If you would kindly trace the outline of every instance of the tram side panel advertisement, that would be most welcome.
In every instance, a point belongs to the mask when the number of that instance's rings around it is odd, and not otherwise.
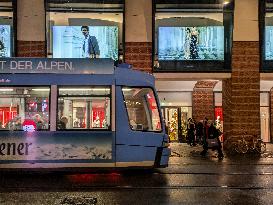
[[[53,26],[53,58],[110,58],[114,60],[118,59],[118,26]]]
[[[11,57],[11,26],[9,25],[0,25],[0,57]]]
[[[17,163],[26,163],[30,162],[37,163],[49,162],[51,161],[57,163],[89,163],[112,162],[112,133],[107,133],[105,132],[92,135],[80,132],[76,134],[74,133],[47,133],[36,135],[36,132],[24,132],[24,135],[15,132],[10,136],[5,136],[1,132],[0,153],[0,167],[7,159],[11,164],[13,160]]]

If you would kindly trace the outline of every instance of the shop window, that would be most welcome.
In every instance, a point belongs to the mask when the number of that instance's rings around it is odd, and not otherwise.
[[[125,103],[127,110],[129,121],[130,126],[132,130],[145,131],[161,131],[162,129],[161,124],[158,107],[157,104],[154,94],[153,90],[150,88],[134,88],[124,87],[122,90],[123,92]]]
[[[0,57],[10,57],[14,56],[14,44],[15,40],[14,35],[16,35],[14,25],[16,25],[14,15],[14,11],[16,7],[16,1],[10,0],[5,1],[1,0],[0,3]]]
[[[56,0],[46,0],[47,18],[47,53],[48,57],[59,58],[110,58],[116,61],[120,58],[122,58],[123,52],[123,26],[124,0],[109,0],[101,1],[97,0],[93,1],[83,0],[66,0],[62,1]]]
[[[261,0],[263,1],[259,1],[260,5],[260,14],[259,12],[260,21],[259,19],[260,25],[261,46],[261,54],[262,58],[261,63],[261,70],[268,72],[266,71],[272,72],[273,66],[273,1],[271,0]]]
[[[154,71],[162,72],[181,71],[230,71],[232,34],[233,4],[233,0],[227,1],[216,0],[214,1],[182,1],[154,0],[154,47]]]
[[[268,92],[260,92],[260,117],[261,137],[264,142],[268,142],[272,141],[270,139],[270,93]]]
[[[22,130],[26,131],[47,130],[49,129],[49,88],[43,87],[2,87],[0,90],[0,130]]]
[[[110,87],[62,87],[57,90],[59,91],[58,98],[58,110],[57,129],[60,130],[71,129],[75,130],[82,129],[97,129],[106,130],[110,129],[111,125],[110,106]]]

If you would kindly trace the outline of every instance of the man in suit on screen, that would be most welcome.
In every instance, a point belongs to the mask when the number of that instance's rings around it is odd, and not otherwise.
[[[100,53],[99,46],[97,40],[95,36],[90,36],[89,33],[89,27],[87,26],[82,26],[81,29],[83,36],[84,34],[83,47],[83,55],[81,55],[85,58],[98,58],[100,57]]]

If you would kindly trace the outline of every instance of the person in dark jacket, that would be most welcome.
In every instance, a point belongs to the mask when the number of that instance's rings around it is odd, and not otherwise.
[[[199,144],[203,144],[204,127],[203,124],[202,120],[201,120],[197,123],[196,128],[196,140]]]
[[[200,154],[203,156],[205,156],[206,155],[209,148],[216,149],[217,149],[218,153],[218,158],[221,159],[224,157],[222,150],[221,141],[220,143],[219,134],[219,129],[218,131],[212,122],[209,122],[210,126],[205,125],[207,132],[206,136],[204,140],[203,150]],[[218,143],[219,144],[215,147],[208,147],[207,139],[216,139]]]
[[[195,126],[194,122],[192,118],[189,118],[188,121],[189,125],[188,123],[188,137],[190,146],[194,146],[196,145],[195,142]]]
[[[83,48],[83,57],[86,58],[99,58],[100,56],[100,51],[99,47],[98,42],[95,36],[93,36],[89,35],[89,27],[87,26],[83,26],[82,25],[81,30],[84,36],[83,45],[82,50]]]

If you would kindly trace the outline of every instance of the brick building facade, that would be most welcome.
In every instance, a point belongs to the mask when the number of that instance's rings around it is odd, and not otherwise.
[[[186,72],[162,72],[159,79],[155,73],[157,82],[164,81],[196,81],[196,85],[192,87],[192,116],[198,121],[202,119],[206,116],[214,120],[214,94],[213,90],[218,80],[222,81],[222,103],[224,123],[224,134],[226,137],[233,136],[238,136],[244,133],[259,135],[261,133],[260,116],[260,53],[258,15],[258,0],[235,0],[234,17],[234,24],[233,35],[231,72],[221,73],[200,72],[196,73]],[[124,61],[145,72],[153,73],[153,22],[153,12],[152,0],[147,1],[143,0],[137,1],[125,0],[125,24],[124,37],[125,41],[124,50]],[[47,57],[47,52],[45,34],[45,13],[43,0],[21,0],[17,2],[17,57]],[[271,105],[271,123],[273,118]],[[181,88],[177,87],[175,92]],[[270,92],[272,99],[272,89]]]

